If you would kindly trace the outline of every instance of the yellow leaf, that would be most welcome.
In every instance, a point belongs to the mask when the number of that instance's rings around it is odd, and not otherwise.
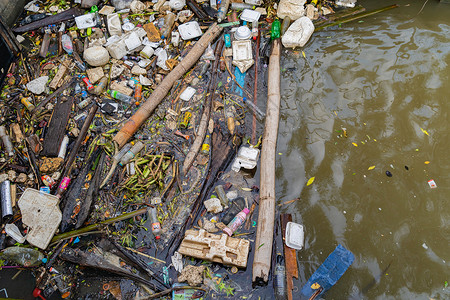
[[[308,180],[307,185],[308,186],[310,185],[314,182],[315,178],[316,177],[312,177]]]
[[[354,142],[351,144],[354,145],[356,147],[358,147],[358,144]]]
[[[244,191],[252,191],[252,189],[250,188],[240,188]]]
[[[425,130],[422,128],[420,128],[422,132],[429,136],[429,133]]]
[[[371,166],[367,169],[369,170],[373,170],[375,167],[376,166]]]
[[[425,161],[425,164],[429,164],[430,162],[429,161]]]
[[[302,54],[305,59],[306,59],[306,56],[303,50],[302,53]]]

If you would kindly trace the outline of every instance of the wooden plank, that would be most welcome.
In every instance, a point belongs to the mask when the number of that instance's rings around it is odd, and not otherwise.
[[[286,245],[285,241],[286,231],[286,227],[287,223],[292,221],[292,217],[291,214],[281,214],[280,219],[282,227],[282,233],[283,243],[285,262],[286,273],[287,289],[288,300],[292,300],[293,281],[293,277],[298,278],[298,265],[297,261],[296,250],[291,248]]]
[[[65,133],[73,103],[73,98],[60,97],[63,98],[56,105],[49,124],[47,133],[44,140],[42,153],[41,151],[40,156],[57,156],[59,151],[60,146]]]
[[[59,87],[63,82],[63,80],[62,80],[68,69],[67,64],[69,63],[66,61],[61,64],[61,65],[53,79],[50,83],[49,86],[50,88],[55,89]]]

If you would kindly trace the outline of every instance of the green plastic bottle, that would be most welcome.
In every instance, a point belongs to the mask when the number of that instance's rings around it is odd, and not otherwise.
[[[280,23],[279,19],[277,19],[272,23],[271,32],[271,40],[273,40],[279,38],[280,38],[281,27],[281,23]]]

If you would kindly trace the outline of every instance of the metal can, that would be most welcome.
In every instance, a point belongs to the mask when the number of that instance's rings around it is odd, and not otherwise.
[[[21,103],[25,106],[27,110],[31,111],[34,110],[35,106],[29,101],[29,98],[25,98],[25,97],[21,99]]]
[[[0,184],[0,195],[1,205],[2,219],[3,221],[7,220],[13,216],[12,202],[11,193],[11,188],[10,181],[6,180],[1,183]]]

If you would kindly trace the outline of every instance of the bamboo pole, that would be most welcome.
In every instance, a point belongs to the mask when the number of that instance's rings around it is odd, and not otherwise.
[[[139,128],[150,116],[157,106],[159,105],[170,90],[175,82],[180,78],[196,63],[207,47],[221,32],[222,28],[215,23],[214,23],[202,37],[197,41],[193,47],[183,60],[169,73],[153,92],[150,97],[146,100],[130,119],[126,122],[119,132],[115,136],[113,140],[118,143],[120,149]]]
[[[279,39],[273,40],[273,46],[269,61],[268,80],[268,94],[266,114],[265,128],[263,136],[262,148],[261,152],[260,191],[259,212],[253,265],[252,282],[268,281],[271,263],[273,235],[274,231],[275,205],[275,168],[276,146],[278,130],[280,102],[281,98],[280,93],[280,60],[281,44]]]

